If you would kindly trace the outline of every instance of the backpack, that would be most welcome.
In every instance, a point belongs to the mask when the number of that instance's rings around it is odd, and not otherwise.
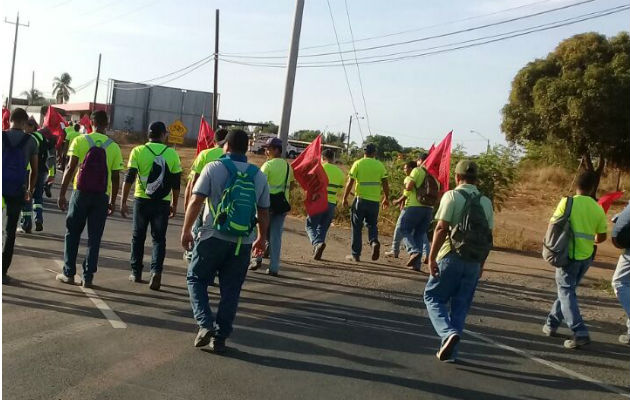
[[[109,138],[104,142],[95,142],[93,138],[88,135],[84,135],[90,147],[79,169],[77,180],[77,189],[83,192],[92,193],[106,193],[108,186],[108,170],[106,148],[114,142]]]
[[[245,172],[240,172],[232,160],[228,158],[222,158],[217,161],[222,163],[228,171],[229,175],[227,183],[220,200],[215,209],[212,205],[209,197],[207,200],[208,207],[211,213],[213,226],[215,230],[228,235],[238,237],[238,243],[235,254],[238,255],[242,238],[250,235],[257,223],[256,215],[257,207],[257,199],[254,179],[258,171],[257,167],[250,164]]]
[[[284,186],[282,192],[270,194],[270,213],[278,215],[283,214],[288,212],[291,210],[291,206],[286,197],[286,192],[289,174],[289,163],[287,162],[286,172]]]
[[[55,143],[53,138],[39,131],[37,131],[32,134],[38,142],[39,157],[38,160],[38,167],[40,171],[45,171],[51,168],[55,165]]]
[[[431,174],[423,167],[421,167],[425,172],[425,177],[423,181],[416,189],[416,196],[418,201],[423,205],[434,207],[438,204],[439,190],[439,184],[436,178]]]
[[[27,134],[13,147],[7,133],[3,131],[2,136],[3,149],[2,180],[2,196],[23,196],[26,184],[26,174],[28,162],[24,154],[23,148],[31,137]]]
[[[492,231],[489,227],[485,212],[480,202],[482,196],[481,193],[473,194],[469,194],[464,189],[458,190],[456,188],[455,192],[459,193],[464,197],[466,202],[462,211],[462,216],[460,222],[455,225],[451,230],[449,236],[452,250],[462,258],[467,261],[483,263],[488,255],[492,247],[493,243]]]
[[[542,256],[547,262],[556,267],[563,267],[569,264],[569,243],[575,239],[570,223],[570,218],[573,202],[573,197],[567,197],[564,214],[549,224],[543,241]]]
[[[153,160],[151,169],[146,181],[145,190],[146,195],[153,199],[158,199],[160,200],[167,196],[171,191],[172,187],[172,176],[169,168],[165,160],[162,155],[170,148],[165,145],[164,149],[157,155],[150,147],[145,145],[144,147],[150,151],[155,156]]]

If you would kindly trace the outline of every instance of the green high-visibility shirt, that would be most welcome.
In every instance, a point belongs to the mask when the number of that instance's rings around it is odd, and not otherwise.
[[[172,174],[176,174],[182,172],[180,157],[173,148],[168,148],[166,144],[149,142],[144,145],[134,147],[131,152],[128,163],[128,168],[135,168],[138,172],[138,174],[135,186],[134,197],[147,199],[150,198],[145,192],[148,177],[151,171],[154,159],[156,157],[153,153],[162,155],[167,165],[169,170]],[[163,200],[170,201],[172,196],[170,192]],[[151,150],[147,149],[148,146]]]
[[[293,171],[287,161],[281,158],[274,158],[265,162],[261,167],[261,171],[266,175],[269,187],[269,194],[281,193],[284,188],[286,200],[289,201],[290,183],[294,180]],[[289,165],[288,172],[288,180],[287,177],[287,165]],[[286,180],[286,186],[284,185]]]
[[[345,176],[343,172],[340,168],[333,164],[326,162],[325,161],[322,165],[328,179],[327,195],[329,203],[335,204],[337,203],[338,195],[341,191],[343,187]]]
[[[349,172],[349,176],[356,181],[355,189],[355,193],[358,198],[366,200],[379,202],[382,194],[382,180],[387,178],[387,172],[385,167],[380,161],[370,157],[365,157],[354,162]]]

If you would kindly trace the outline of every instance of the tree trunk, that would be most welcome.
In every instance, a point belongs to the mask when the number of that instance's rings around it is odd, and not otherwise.
[[[590,153],[586,152],[583,157],[583,164],[586,171],[593,172],[596,176],[596,182],[592,192],[589,195],[595,199],[597,199],[597,190],[599,186],[600,182],[606,163],[605,157],[600,156],[599,161],[597,167],[594,166]]]

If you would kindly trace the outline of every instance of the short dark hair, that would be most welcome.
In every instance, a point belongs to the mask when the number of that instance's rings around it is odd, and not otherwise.
[[[79,131],[81,127],[82,126],[78,123],[75,123],[73,127],[75,131]]]
[[[219,142],[224,141],[228,133],[228,130],[224,128],[220,128],[215,132],[215,136],[214,138],[215,142]]]
[[[421,153],[418,158],[419,160],[424,161],[428,158],[428,153]]]
[[[576,185],[578,189],[586,193],[591,193],[595,189],[597,182],[598,177],[596,173],[592,171],[585,171],[578,176],[576,180]]]
[[[413,169],[417,167],[417,165],[416,161],[408,161],[404,164],[410,169]]]
[[[99,111],[94,111],[91,115],[91,120],[94,121],[95,125],[99,127],[107,127],[108,123],[108,116],[106,112],[102,110],[97,110]]]
[[[329,149],[324,149],[323,153],[322,151],[322,155],[326,160],[330,160],[330,161],[334,160],[335,155],[333,149],[327,148]]]
[[[478,178],[476,175],[468,174],[457,174],[456,172],[456,176],[460,177],[459,178],[467,183],[471,184],[475,184],[477,182]]]
[[[249,143],[249,137],[246,132],[241,129],[231,130],[227,135],[226,140],[230,148],[230,152],[245,154],[247,151]]]
[[[26,111],[22,108],[17,107],[13,110],[10,116],[10,120],[11,122],[24,123],[28,121],[29,117]]]

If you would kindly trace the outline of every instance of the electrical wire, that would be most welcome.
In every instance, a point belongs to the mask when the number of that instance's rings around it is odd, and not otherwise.
[[[129,82],[121,82],[121,84],[135,85],[140,84],[149,83],[153,81],[159,80],[176,74],[199,65],[199,64],[204,65],[212,59],[213,55],[210,55],[203,58],[177,70],[166,74],[142,81],[133,83]]]
[[[181,74],[165,81],[153,84],[148,84],[137,82],[139,83],[123,82],[119,82],[121,83],[114,82],[114,88],[117,90],[142,90],[166,84],[181,78],[189,74],[207,64],[212,60],[209,59],[203,63],[198,65],[193,68],[188,70]],[[144,85],[140,87],[124,87],[119,84],[132,85]]]

